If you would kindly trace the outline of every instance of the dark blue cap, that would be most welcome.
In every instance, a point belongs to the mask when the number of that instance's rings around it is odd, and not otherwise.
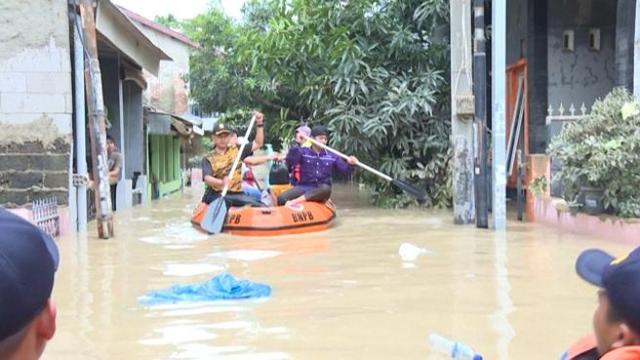
[[[224,134],[222,133],[230,134],[233,132],[231,128],[228,127],[224,124],[220,122],[216,123],[213,129],[213,133],[214,137],[215,135]]]
[[[315,125],[311,130],[310,136],[313,137],[324,135],[324,136],[328,136],[329,132],[327,128],[325,126],[321,125]]]
[[[42,311],[51,295],[54,281],[54,274],[57,269],[59,261],[58,249],[53,239],[31,223],[15,215],[4,209],[0,208],[0,341],[16,333],[22,329]]]
[[[636,331],[640,331],[640,246],[627,255],[617,258],[599,249],[590,249],[581,253],[576,262],[576,271],[583,279],[592,284],[603,288],[606,292],[610,302],[618,314]]]

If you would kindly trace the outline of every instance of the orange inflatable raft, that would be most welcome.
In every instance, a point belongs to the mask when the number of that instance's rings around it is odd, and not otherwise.
[[[330,201],[325,203],[311,202],[304,202],[295,206],[261,207],[231,207],[228,211],[223,231],[231,234],[245,236],[268,236],[296,234],[321,231],[330,227],[336,215],[335,205]],[[206,212],[208,205],[201,202],[194,211],[191,221],[194,226],[200,228],[200,223]]]

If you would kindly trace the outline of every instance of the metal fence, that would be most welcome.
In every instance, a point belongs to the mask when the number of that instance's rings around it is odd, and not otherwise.
[[[58,203],[56,195],[44,198],[35,200],[32,203],[32,219],[35,224],[46,233],[54,237],[59,236],[60,232],[60,219],[58,211]]]
[[[588,109],[583,102],[581,106],[578,110],[572,102],[567,110],[564,106],[562,102],[555,110],[551,104],[547,109],[546,124],[547,126],[551,125],[555,123],[563,123],[569,121],[573,121],[583,119],[590,115],[587,113],[589,109]],[[579,110],[581,114],[575,114]],[[568,109],[568,114],[565,115],[565,113]]]
[[[555,109],[550,104],[547,110],[546,122],[547,132],[547,136],[549,143],[557,136],[561,133],[565,125],[574,121],[579,121],[588,117],[588,113],[589,109],[583,103],[578,110],[572,102],[567,110],[561,102],[560,105]],[[551,195],[557,197],[561,197],[562,193],[562,188],[561,184],[554,180],[554,174],[558,172],[562,167],[561,162],[552,158],[551,159],[551,183],[550,185]],[[579,109],[580,114],[576,114]]]

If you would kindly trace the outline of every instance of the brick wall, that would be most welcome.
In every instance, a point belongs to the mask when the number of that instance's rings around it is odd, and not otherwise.
[[[69,143],[62,139],[58,139],[49,146],[45,147],[42,142],[25,142],[0,145],[0,205],[7,207],[14,207],[26,204],[35,199],[50,195],[56,195],[60,204],[67,204],[67,192],[69,177],[68,169],[69,165]]]
[[[67,5],[65,1],[35,0],[31,1],[7,0],[0,3],[0,21],[3,25],[0,29],[0,206],[13,207],[28,204],[34,199],[53,194],[57,195],[60,204],[68,203],[69,162],[72,127],[72,109],[71,67]]]

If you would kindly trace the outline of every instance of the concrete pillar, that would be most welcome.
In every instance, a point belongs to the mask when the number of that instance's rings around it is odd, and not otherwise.
[[[473,169],[474,145],[473,141],[474,137],[473,128],[474,101],[472,95],[472,48],[471,7],[470,0],[450,0],[451,67],[452,139],[454,149],[453,170],[453,200],[454,222],[458,224],[470,224],[475,222],[474,180]]]
[[[506,17],[507,11],[506,0],[493,0],[492,5],[492,98],[493,102],[492,117],[492,140],[493,154],[492,158],[493,164],[493,219],[494,230],[504,230],[506,226],[506,125],[505,121],[506,77]]]
[[[84,49],[80,34],[81,24],[78,15],[74,20],[73,32],[74,34],[74,95],[75,101],[74,118],[76,126],[75,129],[75,139],[77,174],[88,177],[86,138],[85,101],[84,64]],[[76,209],[76,215],[77,222],[74,222],[75,230],[79,232],[85,232],[87,228],[88,207],[87,188],[84,184],[75,189],[70,187],[70,193],[76,191],[77,195],[76,200],[77,204]]]

